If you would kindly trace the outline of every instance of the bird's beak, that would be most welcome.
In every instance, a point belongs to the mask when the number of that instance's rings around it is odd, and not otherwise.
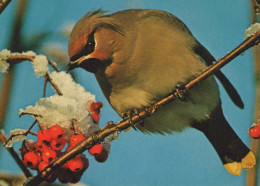
[[[71,60],[66,69],[66,71],[74,70],[73,69],[80,67],[80,64],[89,58],[87,57],[89,56],[82,56],[82,57],[76,60],[72,61]]]
[[[73,70],[73,69],[78,67],[78,65],[77,61],[72,62],[72,60],[68,65],[66,69],[66,71],[68,71]]]
[[[91,58],[91,56],[84,56],[74,61],[71,61],[68,65],[66,71],[69,71],[79,67],[85,69],[85,70],[90,72],[92,73],[96,73],[101,67],[102,62],[98,59],[94,58]]]

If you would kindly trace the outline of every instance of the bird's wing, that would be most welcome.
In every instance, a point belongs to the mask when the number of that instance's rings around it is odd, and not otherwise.
[[[219,79],[221,83],[230,97],[231,99],[234,103],[236,105],[240,108],[242,109],[244,108],[244,104],[240,96],[237,91],[231,83],[223,73],[219,70],[215,72],[215,76]],[[208,66],[212,65],[215,60],[215,58],[210,54],[208,50],[199,43],[194,47],[194,52],[202,58]]]

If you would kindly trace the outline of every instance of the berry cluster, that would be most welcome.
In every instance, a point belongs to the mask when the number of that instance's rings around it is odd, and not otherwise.
[[[48,166],[57,158],[63,154],[71,149],[85,138],[82,134],[78,134],[73,131],[68,135],[65,130],[58,125],[54,125],[49,128],[45,130],[39,130],[37,134],[37,142],[28,141],[24,142],[21,148],[21,155],[25,166],[34,170],[42,171]],[[84,154],[79,154],[68,161],[61,167],[57,170],[47,177],[46,181],[51,183],[58,179],[62,183],[74,183],[78,182],[85,171],[89,167],[89,162]],[[89,149],[89,154],[93,155],[98,162],[103,162],[107,159],[108,155],[108,151],[103,147],[103,144],[98,144]],[[67,149],[64,148],[67,144]],[[62,152],[63,149],[65,150]]]
[[[258,124],[253,124],[251,128],[249,128],[249,133],[252,138],[256,139],[260,138],[260,121],[259,119]]]

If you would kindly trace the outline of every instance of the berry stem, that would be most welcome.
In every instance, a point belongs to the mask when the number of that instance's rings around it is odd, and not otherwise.
[[[45,179],[55,170],[63,165],[67,161],[79,154],[92,147],[96,144],[101,142],[108,136],[115,132],[119,132],[127,129],[132,126],[128,118],[127,120],[122,120],[116,123],[117,124],[110,123],[106,125],[97,132],[94,133],[84,140],[79,143],[72,149],[61,156],[31,180],[26,183],[26,186],[36,185],[40,183]],[[189,90],[199,84],[203,80],[214,74],[218,70],[228,63],[236,57],[241,54],[248,49],[259,43],[260,37],[260,30],[256,34],[250,37],[229,53],[226,55],[213,65],[208,68],[198,76],[187,84],[185,86],[186,89]],[[133,123],[136,123],[143,120],[145,118],[150,116],[160,109],[160,107],[176,99],[178,95],[176,91],[167,97],[155,103],[151,106],[147,108],[142,111],[137,115],[132,115],[131,119]]]
[[[8,147],[10,148],[6,148],[7,150],[11,155],[15,161],[21,169],[22,170],[24,174],[27,178],[32,177],[32,174],[31,173],[23,163],[21,159],[19,158],[18,154],[14,151],[13,147]],[[2,132],[0,130],[0,141],[4,144],[6,143],[6,139]]]

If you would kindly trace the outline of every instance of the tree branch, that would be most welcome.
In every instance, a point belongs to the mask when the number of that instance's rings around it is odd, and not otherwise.
[[[20,51],[22,50],[21,41],[21,33],[24,20],[24,18],[26,11],[27,4],[27,0],[18,0],[17,5],[17,7],[15,13],[14,21],[11,34],[8,49],[9,47],[11,51],[16,51],[14,52]],[[8,105],[12,89],[12,85],[14,73],[15,69],[14,66],[10,65],[9,72],[3,76],[3,81],[0,96],[0,128],[3,128],[7,111],[8,107]],[[5,5],[6,5],[6,7],[9,2],[5,0],[0,1]]]
[[[11,155],[21,169],[26,177],[28,178],[32,176],[32,174],[31,173],[23,163],[16,152],[14,151],[13,147],[8,147],[10,148],[6,148],[7,150]],[[0,141],[4,144],[6,143],[6,139],[2,132],[0,130]]]
[[[260,120],[260,56],[259,47],[257,46],[256,45],[253,49],[253,53],[255,64],[255,70],[256,88],[256,92],[255,109],[254,118],[256,122],[259,118]],[[258,182],[257,178],[258,172],[258,167],[256,166],[249,170],[248,169],[247,176],[246,185],[249,186],[256,186]],[[259,4],[257,4],[256,0],[251,0],[251,23],[253,24],[257,22],[257,13],[259,13]],[[259,140],[253,139],[252,137],[251,142],[251,146],[250,148],[255,155],[258,163],[259,160],[259,144],[260,146]]]
[[[46,78],[51,84],[53,88],[54,88],[58,95],[62,95],[62,93],[56,84],[53,82],[48,73],[47,72],[45,76]]]
[[[255,0],[251,0],[251,4],[252,4],[254,10],[254,14],[259,14],[260,12],[260,10],[259,1]]]
[[[32,124],[23,134],[23,135],[27,136],[29,133],[35,135],[35,133],[32,133],[31,130],[35,125],[38,121],[36,119]],[[3,141],[2,139],[3,145],[4,146],[6,147],[6,145],[9,141],[10,140],[14,137],[18,135],[17,134],[13,134],[11,135],[6,139]]]
[[[13,55],[15,56],[11,56],[6,60],[9,64],[13,65],[16,64],[26,61],[34,62],[33,61],[35,57],[36,56],[22,55]],[[46,85],[48,80],[50,82],[53,88],[54,88],[58,95],[62,95],[62,93],[56,84],[53,82],[48,73],[45,74],[44,92],[43,94],[45,98]],[[50,60],[48,60],[48,64],[52,66],[54,70],[58,72],[59,70],[55,64]]]
[[[37,185],[44,181],[51,173],[73,157],[81,153],[95,145],[101,142],[108,136],[114,133],[118,133],[132,126],[129,120],[122,120],[114,124],[113,122],[109,122],[102,128],[98,131],[93,133],[87,138],[81,142],[68,152],[63,155],[57,159],[44,170],[38,174],[38,175],[31,179],[25,184],[26,186]],[[199,84],[199,82],[214,74],[216,71],[225,65],[233,59],[251,47],[258,44],[260,40],[260,30],[253,36],[252,36],[246,40],[236,48],[218,61],[218,62],[208,68],[202,73],[197,77],[184,86],[188,90],[189,90]],[[160,107],[176,99],[178,96],[177,92],[174,92],[167,97],[155,103],[151,106],[147,108],[142,111],[137,115],[133,115],[131,119],[133,123],[137,123],[145,118],[150,116],[158,110],[160,109]]]
[[[5,8],[6,8],[11,1],[12,0],[1,0],[0,5],[0,15],[2,13]]]

